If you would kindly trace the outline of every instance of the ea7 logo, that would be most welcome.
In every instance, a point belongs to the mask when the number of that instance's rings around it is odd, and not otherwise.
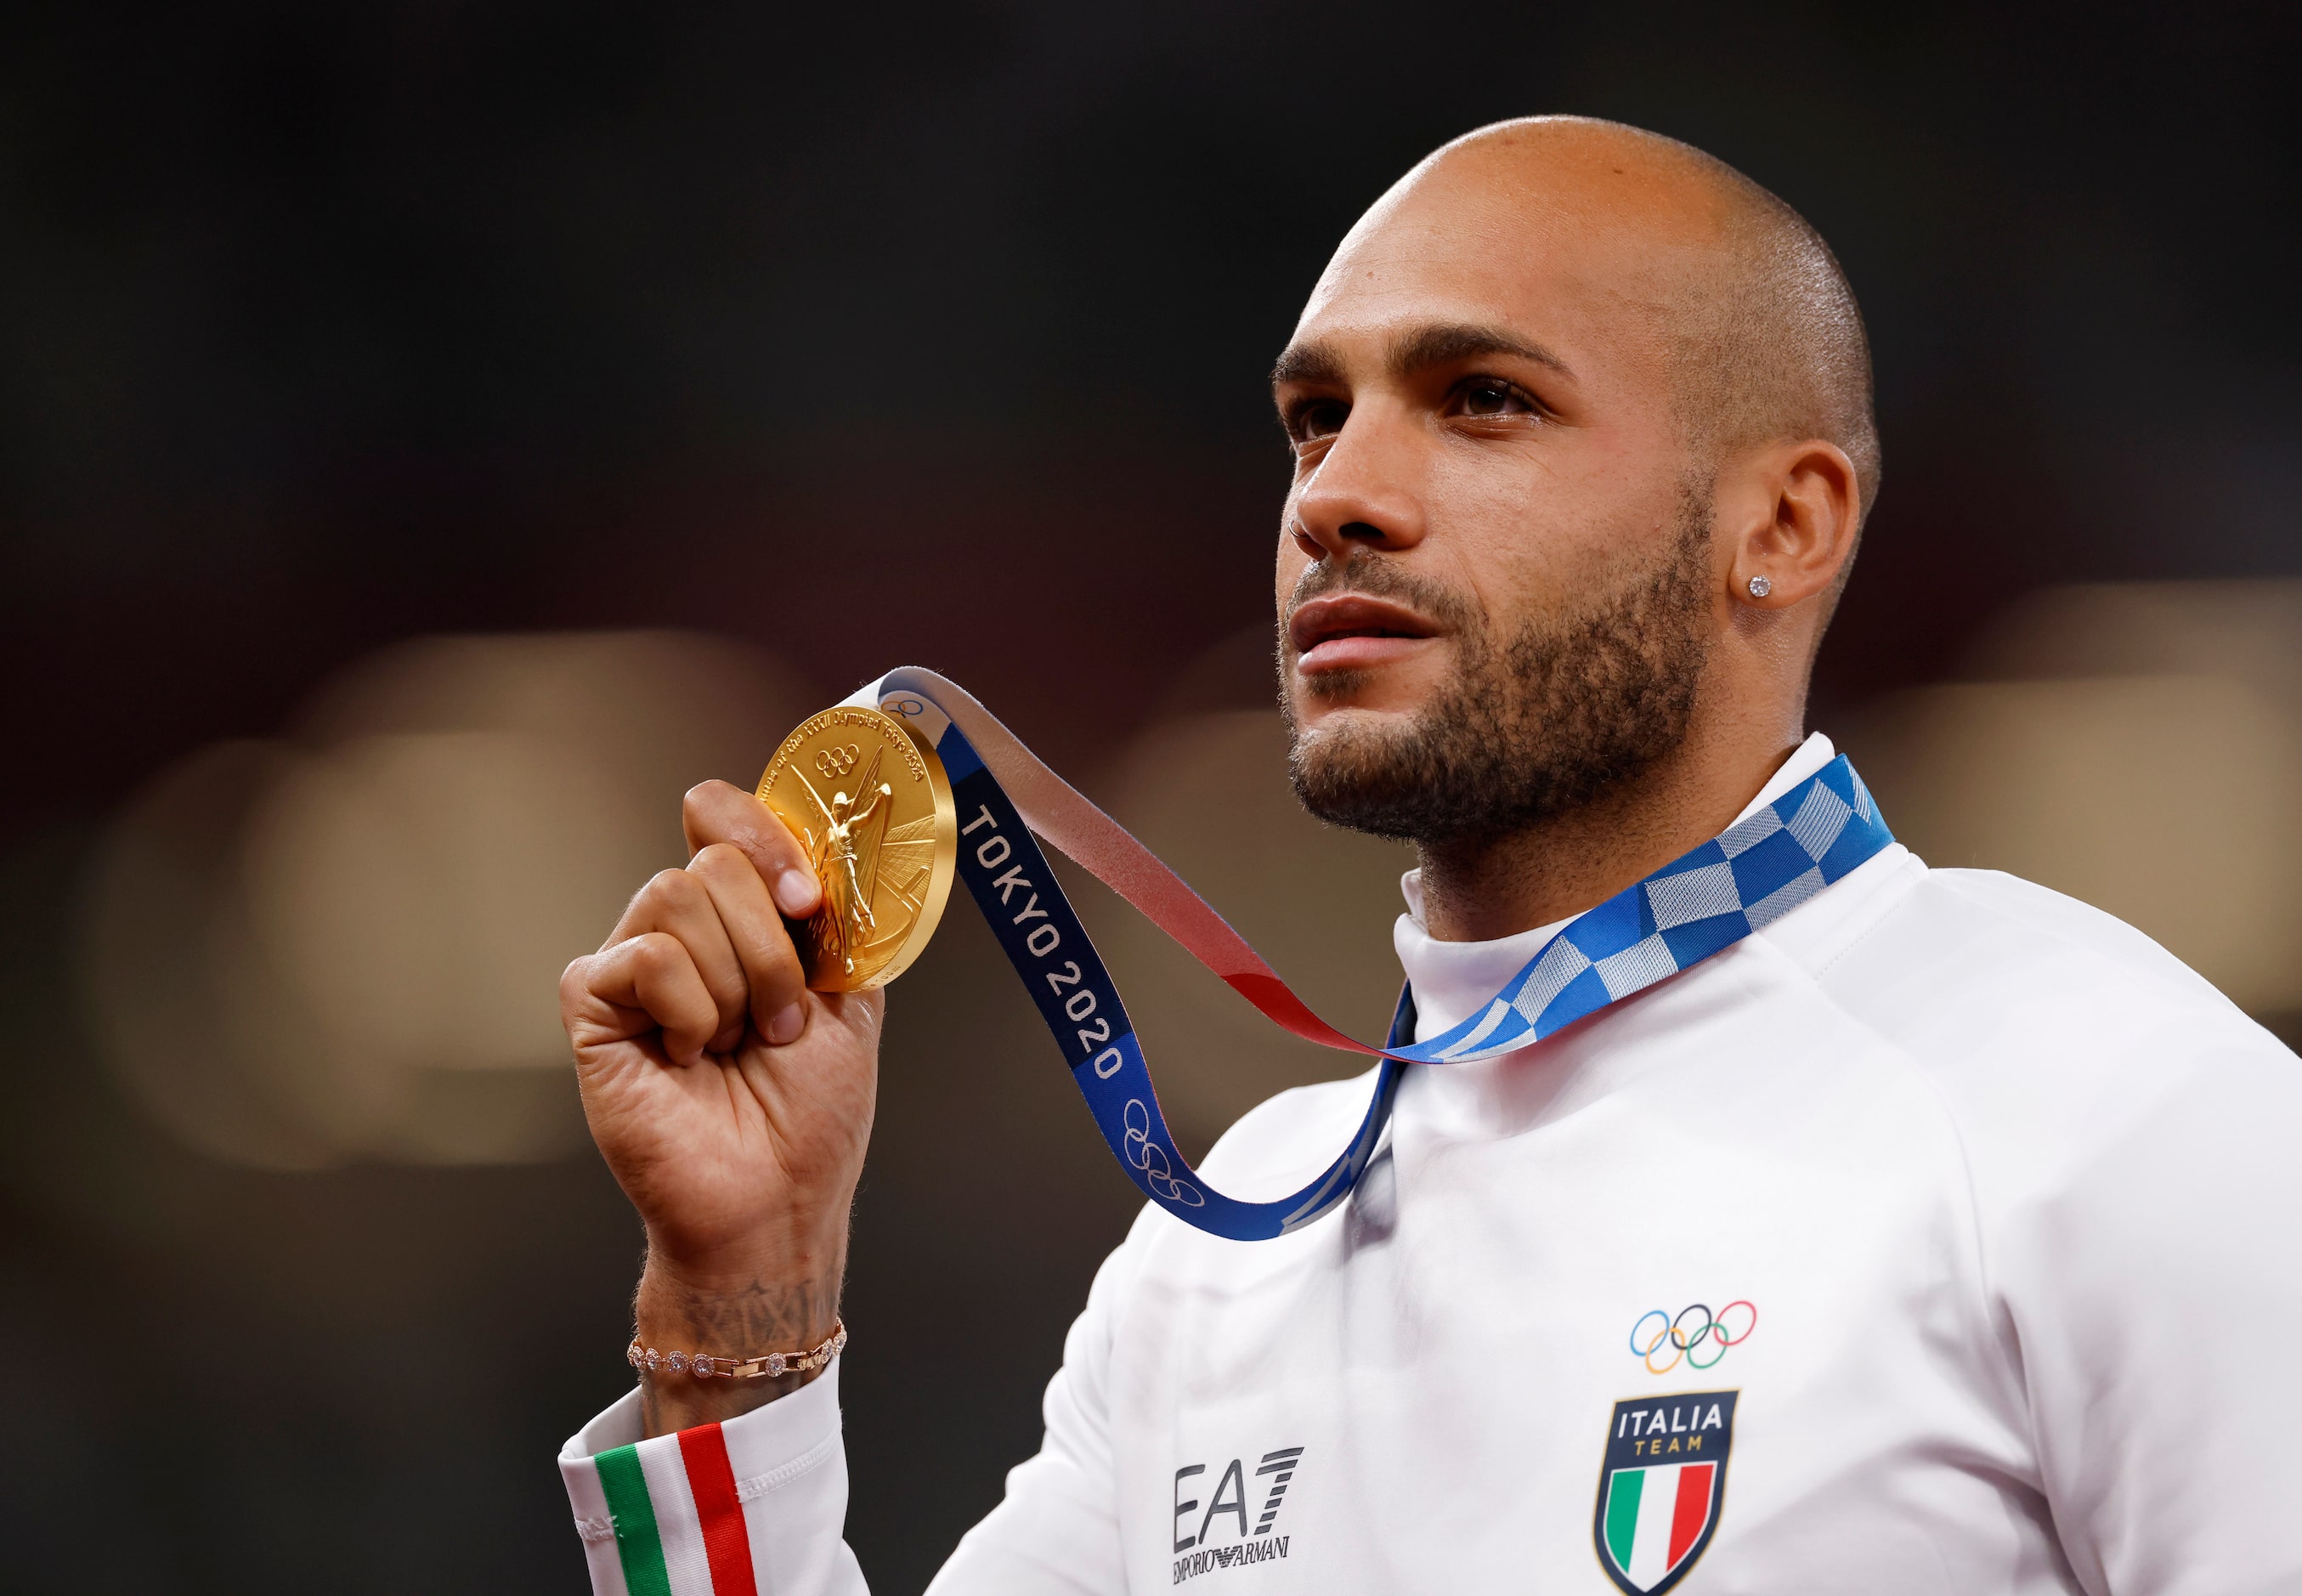
[[[1302,1459],[1305,1448],[1297,1445],[1262,1454],[1250,1477],[1244,1458],[1229,1459],[1216,1477],[1213,1493],[1204,1500],[1185,1491],[1202,1489],[1211,1466],[1197,1463],[1176,1469],[1173,1481],[1174,1579],[1177,1584],[1198,1574],[1287,1556],[1289,1537],[1273,1533],[1290,1484]],[[1261,1498],[1259,1510],[1250,1529],[1250,1478],[1254,1493]]]

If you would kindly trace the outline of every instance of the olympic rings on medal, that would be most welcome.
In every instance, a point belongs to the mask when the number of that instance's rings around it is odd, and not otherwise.
[[[822,747],[816,752],[813,761],[819,774],[828,779],[836,779],[844,776],[854,768],[860,757],[860,745]]]
[[[1713,1315],[1706,1305],[1693,1303],[1675,1315],[1659,1309],[1649,1310],[1635,1322],[1629,1338],[1630,1351],[1641,1358],[1651,1373],[1666,1374],[1684,1359],[1690,1368],[1700,1370],[1714,1366],[1730,1348],[1748,1339],[1758,1321],[1758,1310],[1750,1300],[1736,1300]],[[1665,1363],[1657,1366],[1652,1358],[1668,1348],[1669,1356]],[[1699,1356],[1709,1345],[1718,1348],[1707,1358]],[[1648,1327],[1651,1321],[1656,1327],[1650,1333]]]
[[[1192,1183],[1175,1175],[1164,1149],[1150,1140],[1151,1113],[1140,1098],[1130,1098],[1122,1113],[1125,1130],[1123,1140],[1124,1155],[1130,1165],[1144,1172],[1146,1184],[1156,1194],[1186,1206],[1204,1206],[1205,1197]]]

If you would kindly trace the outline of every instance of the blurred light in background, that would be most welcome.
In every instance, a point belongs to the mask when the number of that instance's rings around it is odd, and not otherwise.
[[[77,962],[88,1017],[115,1077],[139,1105],[190,1147],[246,1166],[306,1170],[350,1161],[500,1164],[558,1157],[584,1143],[554,994],[565,962],[596,945],[649,874],[683,861],[678,794],[710,774],[745,782],[780,733],[818,705],[786,669],[756,651],[695,634],[631,633],[425,639],[374,656],[323,688],[287,739],[214,744],[160,775],[128,804],[97,852],[82,900]],[[1973,651],[1970,679],[1895,695],[1855,718],[1845,737],[1904,839],[1933,863],[2003,868],[2091,903],[2141,928],[2260,1016],[2302,1011],[2302,583],[2189,583],[2054,589],[2018,607]],[[1285,783],[1285,735],[1275,710],[1222,707],[1155,717],[1091,785],[1100,799],[1218,908],[1319,1011],[1365,1038],[1382,1033],[1399,979],[1389,937],[1408,849],[1330,828],[1303,813]],[[1286,1087],[1352,1072],[1357,1063],[1281,1034],[1130,909],[1068,871],[1138,1022],[1175,1125],[1196,1152],[1247,1109]],[[1007,984],[987,945],[946,937],[945,978],[964,987]],[[1037,1042],[994,1025],[979,1042],[1035,1061]]]
[[[557,1015],[556,982],[567,960],[599,945],[631,894],[656,869],[685,861],[678,796],[710,775],[748,783],[776,738],[814,705],[786,672],[753,651],[694,634],[626,633],[424,639],[374,656],[321,689],[290,739],[210,746],[162,774],[130,802],[97,852],[82,902],[77,964],[89,1021],[116,1079],[139,1105],[191,1147],[245,1166],[308,1170],[349,1160],[460,1163],[522,1163],[567,1154],[584,1134]]]
[[[164,770],[128,803],[97,849],[80,905],[76,956],[84,1009],[114,1077],[139,1106],[190,1147],[244,1166],[297,1171],[348,1161],[500,1164],[550,1159],[580,1149],[584,1138],[557,1013],[556,980],[568,959],[598,945],[631,895],[656,870],[685,861],[678,796],[707,775],[744,781],[785,730],[818,706],[786,669],[756,651],[697,634],[631,634],[422,639],[361,662],[316,693],[289,738],[216,743]],[[1386,1025],[1399,979],[1389,937],[1408,850],[1328,827],[1302,812],[1285,780],[1285,735],[1276,710],[1225,708],[1157,717],[1090,785],[1104,802],[1223,912],[1322,1012],[1369,1038]],[[1290,1086],[1357,1071],[1358,1063],[1285,1036],[1123,903],[1075,870],[1067,872],[1130,999],[1179,1131],[1199,1147],[1261,1100]],[[1013,979],[986,938],[944,937],[920,999],[1030,1078],[1048,1049],[1007,990]],[[1210,653],[1218,668],[1268,651],[1261,630]],[[891,1044],[890,1077],[902,1080],[921,1044]],[[1067,1092],[1034,1105],[1072,1130]]]
[[[1892,695],[1847,727],[1846,743],[1900,836],[1933,865],[2000,868],[2090,903],[2138,927],[2206,977],[2242,1006],[2287,1032],[2302,1012],[2302,582],[2095,584],[2048,590],[2015,608],[1977,643],[1963,681]]]

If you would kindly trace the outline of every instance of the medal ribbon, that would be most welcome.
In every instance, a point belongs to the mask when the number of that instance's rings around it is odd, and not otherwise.
[[[1468,1063],[1530,1045],[1715,953],[1802,903],[1894,842],[1868,790],[1844,755],[1712,839],[1567,924],[1477,1012],[1437,1037],[1416,1043],[1412,992],[1404,990],[1384,1046],[1367,1046],[1320,1019],[1213,909],[1136,838],[1043,763],[970,694],[932,671],[900,667],[846,701],[902,718],[938,752],[954,792],[960,833],[957,869],[1058,1044],[1105,1140],[1132,1180],[1153,1202],[1200,1230],[1238,1240],[1273,1239],[1318,1220],[1348,1197],[1386,1124],[1405,1063]],[[1316,1179],[1291,1196],[1271,1202],[1240,1202],[1206,1186],[1177,1150],[1118,990],[1048,866],[1036,833],[1113,890],[1274,1022],[1305,1039],[1382,1059],[1370,1105],[1349,1145]]]

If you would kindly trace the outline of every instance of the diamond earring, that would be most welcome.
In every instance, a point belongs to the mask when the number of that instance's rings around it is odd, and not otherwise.
[[[1748,579],[1746,585],[1750,596],[1754,599],[1763,599],[1771,592],[1771,583],[1769,577],[1763,575],[1756,575]]]

